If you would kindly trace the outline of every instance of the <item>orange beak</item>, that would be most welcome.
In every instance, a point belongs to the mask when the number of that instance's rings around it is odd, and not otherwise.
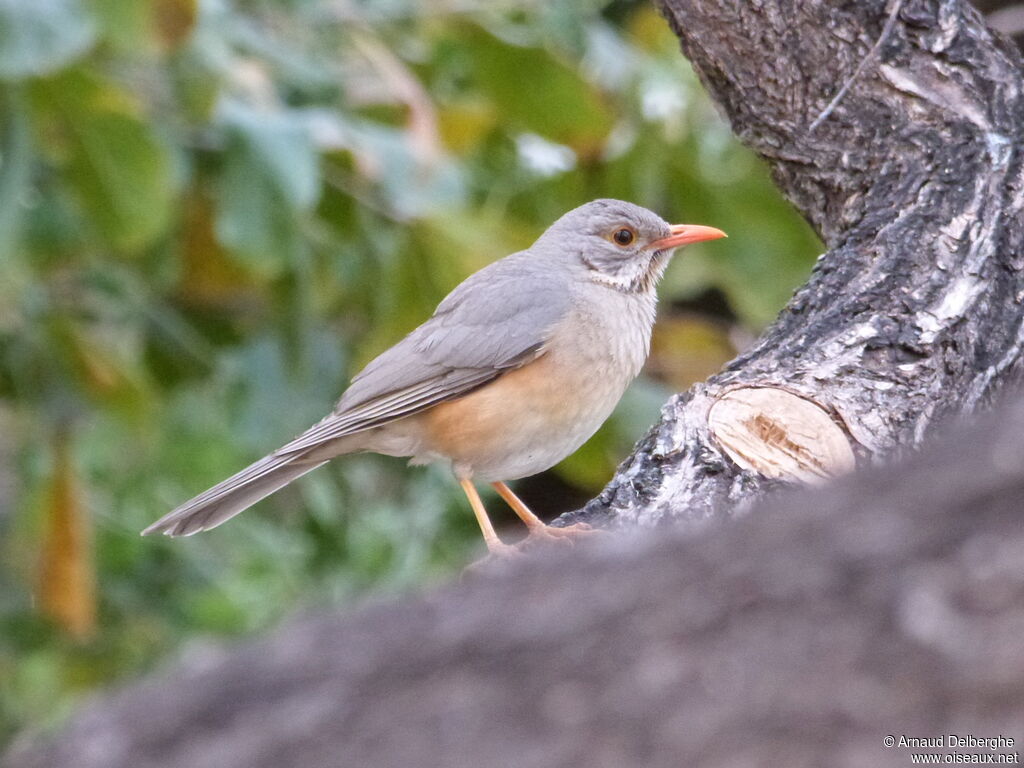
[[[670,226],[670,235],[651,242],[648,247],[653,250],[661,251],[675,248],[692,243],[728,237],[726,233],[716,228],[706,226],[681,224]]]

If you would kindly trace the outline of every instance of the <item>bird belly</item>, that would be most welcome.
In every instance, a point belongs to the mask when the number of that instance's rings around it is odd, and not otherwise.
[[[487,481],[512,480],[541,472],[557,463],[580,447],[609,416],[634,375],[606,359],[601,365],[583,364],[564,351],[551,350],[530,364],[504,374],[491,383],[460,399],[441,404],[418,417],[423,423],[425,455],[416,458],[444,457],[451,460],[456,475]]]

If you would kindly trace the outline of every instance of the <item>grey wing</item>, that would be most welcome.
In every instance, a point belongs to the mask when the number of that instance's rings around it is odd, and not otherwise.
[[[563,277],[546,265],[538,265],[527,253],[518,253],[491,264],[464,281],[440,304],[432,317],[394,346],[380,355],[355,377],[332,414],[279,450],[278,454],[303,451],[326,442],[408,416],[476,389],[512,369],[517,368],[541,354],[550,332],[569,310],[569,297]]]

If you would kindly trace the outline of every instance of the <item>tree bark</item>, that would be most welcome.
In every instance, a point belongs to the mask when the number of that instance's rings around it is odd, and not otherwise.
[[[854,462],[875,462],[916,446],[947,416],[978,410],[1009,382],[1021,378],[1024,337],[1024,238],[1021,145],[1024,115],[1018,50],[986,29],[975,9],[957,0],[862,0],[851,2],[663,0],[663,10],[705,86],[724,110],[739,138],[764,158],[780,188],[809,221],[828,246],[809,279],[753,349],[737,358],[720,374],[667,402],[659,422],[639,443],[601,495],[579,511],[563,515],[558,524],[582,521],[603,526],[653,524],[666,519],[700,521],[728,514],[774,485],[842,473]]]
[[[294,621],[266,639],[228,650],[190,649],[174,668],[85,707],[55,739],[18,745],[0,762],[7,768],[309,768],[313,766],[582,768],[763,766],[869,768],[910,765],[910,753],[949,751],[883,746],[888,734],[933,738],[950,734],[1014,738],[1014,747],[963,749],[959,752],[1019,753],[1024,735],[1024,646],[1021,642],[1024,598],[1024,399],[908,461],[839,480],[831,488],[776,496],[741,520],[694,533],[677,526],[625,535],[511,563],[509,570],[478,576],[429,596],[370,608],[348,617],[327,616]]]

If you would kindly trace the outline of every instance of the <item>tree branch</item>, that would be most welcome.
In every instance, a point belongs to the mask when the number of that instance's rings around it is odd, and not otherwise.
[[[562,516],[558,524],[581,521],[603,525],[650,524],[669,518],[699,521],[729,513],[775,484],[844,471],[852,453],[860,462],[883,459],[918,445],[943,418],[983,407],[1006,383],[1021,378],[1024,341],[1024,234],[1021,143],[1024,114],[1020,60],[1017,50],[988,31],[973,8],[955,0],[862,0],[858,2],[663,0],[663,10],[705,86],[725,111],[737,135],[767,161],[779,186],[831,249],[819,259],[811,277],[753,349],[736,359],[720,374],[669,401],[658,424],[639,443],[604,492],[582,510]],[[807,418],[819,411],[833,423],[808,426]]]
[[[534,557],[430,595],[365,609],[349,617],[327,616],[294,620],[272,636],[237,648],[188,652],[174,668],[85,706],[57,737],[38,742],[26,737],[0,763],[7,768],[309,768],[313,766],[372,766],[376,768],[635,766],[666,768],[736,765],[821,766],[905,766],[912,750],[882,746],[887,733],[931,737],[950,733],[1013,737],[1017,745],[998,752],[1019,752],[1024,720],[1024,646],[1020,643],[1024,541],[1024,399],[904,463],[840,480],[830,488],[775,497],[744,519],[695,534],[673,527]]]

